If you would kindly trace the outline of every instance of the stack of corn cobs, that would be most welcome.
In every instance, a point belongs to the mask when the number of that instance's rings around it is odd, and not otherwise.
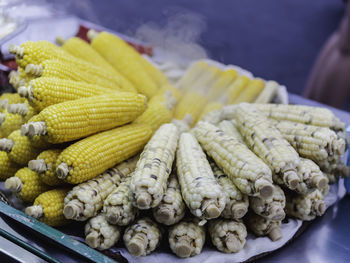
[[[104,32],[100,33],[89,31],[90,44],[77,38],[68,39],[60,46],[44,41],[26,42],[19,46],[12,46],[10,50],[15,56],[19,69],[10,74],[10,81],[18,93],[1,95],[0,177],[14,194],[28,204],[24,212],[51,226],[60,226],[75,221],[85,221],[86,244],[100,250],[111,248],[121,239],[130,253],[136,256],[144,256],[155,250],[163,237],[168,237],[170,249],[179,257],[189,257],[200,253],[204,245],[207,229],[213,246],[225,253],[234,253],[242,250],[245,244],[248,230],[259,236],[267,236],[274,241],[282,237],[281,222],[287,216],[309,221],[325,212],[325,196],[338,177],[347,175],[347,168],[340,160],[346,149],[343,123],[327,109],[302,106],[263,104],[270,101],[278,88],[278,83],[241,75],[234,69],[223,70],[203,62],[195,63],[175,86],[171,85],[164,74],[117,36]]]

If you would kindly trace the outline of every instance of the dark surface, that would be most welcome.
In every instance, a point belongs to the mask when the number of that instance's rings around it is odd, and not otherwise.
[[[144,1],[126,0],[103,0],[99,1],[79,0],[62,1],[54,0],[57,6],[88,20],[128,35],[133,36],[140,26],[147,23],[164,30],[169,29],[177,35],[186,40],[196,39],[205,49],[210,57],[222,62],[236,64],[251,71],[256,75],[269,79],[273,79],[287,86],[290,92],[299,94],[303,91],[310,71],[320,49],[330,34],[336,29],[344,11],[344,5],[342,0],[319,0],[315,1],[295,0],[282,1],[272,0],[219,0],[180,0],[176,1],[162,0]]]

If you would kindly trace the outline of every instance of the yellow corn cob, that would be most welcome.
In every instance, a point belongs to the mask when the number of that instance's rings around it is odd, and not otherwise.
[[[157,206],[162,200],[175,155],[175,153],[177,146],[179,134],[177,127],[173,124],[169,123],[170,124],[163,124],[155,133],[144,149],[137,164],[136,168],[131,180],[130,187],[132,194],[133,205],[141,209],[148,209]]]
[[[231,104],[235,102],[242,92],[246,87],[250,81],[249,77],[242,75],[240,76],[238,76],[228,88],[228,104]]]
[[[8,155],[6,152],[0,151],[0,181],[6,180],[8,178],[14,176],[14,174],[22,167],[9,159]]]
[[[26,214],[38,219],[48,225],[53,226],[60,226],[70,223],[63,215],[63,211],[64,199],[70,189],[54,189],[45,192],[39,195],[35,200],[33,205],[26,208],[25,211]]]
[[[180,134],[184,132],[188,132],[190,129],[190,127],[188,123],[191,123],[192,119],[193,118],[189,115],[186,115],[184,119],[180,120],[174,119],[172,119],[171,123],[173,123],[178,129]]]
[[[163,85],[167,85],[168,81],[168,80],[164,73],[160,70],[149,60],[142,56],[140,56],[140,61],[142,66],[147,73],[151,78],[158,86],[158,87],[162,87]]]
[[[130,190],[130,183],[131,177],[127,177],[116,189],[111,192],[104,202],[103,208],[103,212],[106,214],[106,218],[109,223],[124,226],[128,225],[133,222],[138,213],[138,209],[132,205],[131,195]]]
[[[35,198],[45,191],[49,190],[49,187],[47,185],[40,181],[39,175],[35,172],[31,171],[29,168],[25,167],[26,168],[19,169],[13,177],[8,178],[5,182],[5,187],[14,193],[17,197],[26,202],[33,202]]]
[[[300,158],[300,163],[298,167],[298,173],[303,177],[302,181],[295,190],[297,192],[300,194],[306,194],[313,191],[313,190],[317,189],[321,190],[327,187],[328,183],[328,179],[326,175],[322,173],[322,172],[318,166],[312,161],[308,159],[302,158]]]
[[[270,198],[264,199],[263,199],[259,197],[249,197],[249,205],[252,210],[257,214],[267,219],[277,221],[283,220],[285,216],[284,208],[286,204],[286,201],[285,196],[283,191],[279,186],[275,185],[274,188],[273,194]]]
[[[107,130],[124,124],[134,120],[146,109],[146,99],[143,95],[125,92],[119,93],[113,93],[89,97],[76,100],[68,101],[49,106],[39,113],[39,121],[29,123],[29,130],[27,135],[31,136],[38,135],[46,136],[49,143],[60,143],[75,140],[95,133],[101,131]]]
[[[144,69],[141,61],[142,59],[141,55],[130,46],[123,40],[115,35],[105,32],[101,32],[91,40],[91,46],[114,67],[117,71],[121,73],[126,77],[132,82],[139,92],[145,95],[149,98],[152,97],[157,90],[157,85],[148,74],[146,70]]]
[[[127,228],[124,233],[123,238],[124,243],[130,254],[134,256],[145,256],[149,254],[155,250],[160,243],[162,236],[161,232],[157,224],[148,217],[139,219],[134,223]]]
[[[302,179],[297,173],[297,167],[300,163],[300,159],[298,153],[294,149],[276,128],[270,124],[265,117],[248,104],[244,104],[242,103],[235,111],[237,117],[236,119],[238,128],[248,146],[267,164],[268,164],[275,175],[273,179],[279,184],[284,184],[293,191],[302,180]]]
[[[180,120],[184,119],[188,114],[191,118],[191,122],[189,124],[190,126],[194,125],[197,121],[203,109],[207,103],[208,101],[207,97],[204,96],[194,91],[191,91],[184,94],[184,95],[177,105],[175,109],[174,118]]]
[[[22,124],[24,123],[21,115],[9,113],[6,111],[2,113],[0,113],[0,130],[3,137],[7,137],[8,136],[14,131],[20,129]]]
[[[179,89],[179,90],[183,90],[193,85],[198,78],[202,75],[203,71],[204,68],[208,66],[208,64],[207,63],[203,61],[198,61],[200,62],[196,62],[190,66],[186,72],[182,77],[176,84],[175,87]]]
[[[277,82],[273,81],[267,81],[265,87],[259,95],[255,100],[254,103],[259,103],[263,104],[266,103],[270,103],[276,95],[278,91],[279,87],[279,85]]]
[[[36,148],[42,149],[46,149],[50,147],[52,144],[47,141],[47,136],[37,136],[39,135],[30,136],[26,135],[29,140],[31,145]],[[28,134],[29,130],[29,124],[23,124],[21,127],[21,135],[23,135]],[[39,115],[35,115],[26,123],[28,123],[40,121],[40,117]]]
[[[249,213],[246,219],[246,224],[247,226],[255,235],[260,236],[268,236],[272,241],[276,241],[282,238],[282,232],[280,227],[281,223],[281,221],[272,221],[253,213]]]
[[[83,39],[76,37],[72,37],[64,41],[64,39],[61,48],[66,51],[75,57],[86,61],[94,65],[101,67],[101,68],[109,71],[114,74],[116,72],[112,66],[96,51],[85,41]]]
[[[270,118],[274,119],[279,120],[291,121],[305,124],[323,127],[327,127],[336,131],[341,131],[345,129],[345,125],[340,119],[335,116],[331,110],[325,108],[308,106],[294,105],[272,104],[253,104],[257,109],[265,114]]]
[[[208,155],[213,158],[216,163],[233,182],[243,194],[252,195],[259,195],[265,198],[271,197],[273,188],[272,183],[272,176],[271,171],[265,163],[252,152],[248,149],[246,145],[232,136],[225,133],[210,123],[204,122],[199,122],[194,130],[194,133],[199,142]]]
[[[7,108],[9,104],[19,103],[23,103],[25,100],[25,99],[20,97],[18,93],[3,93],[0,97],[0,109],[7,109]]]
[[[37,157],[37,156],[40,152],[40,150],[31,146],[29,139],[25,136],[22,136],[20,130],[17,130],[13,132],[6,138],[0,139],[0,150],[3,151],[7,152],[8,154],[9,159],[16,163],[20,165],[25,165],[31,160]]]
[[[13,114],[17,114],[23,117],[22,122],[24,123],[26,122],[35,115],[37,114],[37,111],[31,106],[27,100],[26,99],[24,103],[14,104],[9,104],[7,108],[8,113]]]
[[[175,174],[171,174],[168,181],[167,188],[160,203],[157,207],[153,208],[153,215],[155,220],[160,223],[167,225],[172,225],[179,222],[184,217],[185,213],[185,205],[181,193],[180,186],[177,179]]]
[[[205,116],[215,110],[219,110],[222,109],[223,105],[222,103],[218,102],[211,102],[207,104],[202,111],[198,119],[198,120],[202,120]]]
[[[102,250],[108,249],[115,245],[118,241],[120,237],[121,233],[120,227],[113,225],[109,224],[104,214],[100,214],[90,219],[85,226],[85,240],[86,244],[95,249]]]
[[[136,124],[132,124],[96,134],[81,140],[67,147],[60,155],[56,163],[57,168],[56,173],[59,177],[69,183],[76,184],[86,181],[96,176],[106,170],[138,153],[142,149],[149,139],[152,133],[151,129],[148,125]]]
[[[19,95],[26,97],[33,107],[38,110],[41,111],[48,106],[60,103],[66,101],[74,100],[86,97],[114,92],[121,91],[120,89],[116,88],[113,90],[93,84],[89,84],[84,82],[79,82],[66,79],[53,78],[47,77],[42,77],[31,80],[27,86],[23,86],[18,89]]]
[[[242,142],[244,141],[243,138],[238,130],[236,126],[236,122],[234,120],[230,121],[224,120],[218,124],[218,126],[224,133],[229,135]]]
[[[257,79],[252,80],[241,93],[236,100],[233,101],[233,103],[249,102],[253,102],[259,95],[263,90],[265,85],[265,83],[262,79],[256,78]]]
[[[49,149],[47,150],[42,152],[37,156],[36,160],[32,160],[28,162],[28,168],[35,172],[39,173],[40,180],[46,184],[51,186],[55,186],[64,184],[64,181],[58,179],[55,173],[56,167],[56,161],[58,157],[62,150],[60,149]]]
[[[247,195],[242,194],[239,190],[227,176],[217,166],[214,161],[210,160],[210,164],[213,171],[215,177],[223,189],[224,193],[226,196],[226,203],[225,208],[222,213],[221,216],[228,219],[239,219],[243,217],[247,213],[249,204]]]
[[[65,199],[64,214],[66,218],[79,221],[83,221],[91,217],[96,216],[99,211],[102,207],[106,198],[115,190],[120,183],[123,177],[127,177],[135,169],[138,156],[134,157],[107,170],[95,178],[89,180],[74,187],[68,194]]]
[[[332,130],[325,127],[321,127],[299,123],[286,121],[272,121],[274,125],[295,149],[300,155],[306,158],[311,159],[317,163],[327,160],[331,161],[336,159],[343,155],[345,151],[346,143],[343,138],[338,138],[337,134]]]
[[[246,242],[247,235],[247,231],[245,225],[241,222],[230,219],[216,219],[209,222],[209,232],[213,245],[220,251],[226,253],[236,253],[242,250]]]
[[[302,220],[308,221],[312,220],[316,218],[316,216],[320,216],[324,214],[326,208],[324,200],[324,194],[320,190],[316,189],[316,190],[312,192],[305,195],[296,195],[291,193],[286,195],[287,200],[286,207],[286,212],[288,216],[295,217]]]
[[[221,72],[218,78],[213,85],[210,91],[209,92],[208,97],[214,100],[218,99],[223,94],[225,90],[236,78],[238,74],[236,70],[235,69],[229,68],[230,69],[227,69],[223,72]]]
[[[197,255],[201,253],[203,246],[205,242],[205,228],[199,225],[197,220],[191,220],[189,221],[183,221],[173,226],[169,230],[169,244],[171,249],[173,253],[175,253],[178,257],[185,258]]]
[[[223,71],[213,65],[206,65],[208,66],[204,67],[203,72],[199,78],[191,85],[185,88],[186,93],[187,92],[194,91],[198,91],[202,93],[203,94],[207,94],[218,78],[222,72]]]
[[[223,192],[222,188],[216,180],[204,153],[194,136],[189,133],[182,133],[180,137],[176,157],[177,173],[183,198],[191,212],[194,215],[201,218],[210,219],[218,217],[225,208],[225,201],[226,197]]]
[[[118,89],[122,89],[125,91],[136,92],[136,88],[125,77],[118,73],[113,74],[98,67],[89,63],[74,60],[69,62],[56,59],[43,61],[41,64],[30,64],[26,66],[26,72],[31,75],[37,77],[42,77],[57,78],[71,80],[76,81],[80,81],[99,86],[109,88],[113,90]]]

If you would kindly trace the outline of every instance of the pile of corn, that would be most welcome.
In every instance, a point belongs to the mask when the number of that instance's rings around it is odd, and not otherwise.
[[[220,252],[235,253],[243,249],[247,239],[247,229],[259,236],[268,236],[274,241],[282,237],[280,226],[286,216],[310,221],[325,212],[325,199],[330,185],[339,177],[347,175],[347,168],[340,160],[345,151],[344,124],[326,109],[301,106],[262,104],[270,101],[279,85],[275,82],[249,78],[232,69],[223,70],[203,62],[195,63],[174,87],[169,84],[164,74],[115,35],[90,31],[91,45],[77,38],[69,39],[60,47],[46,41],[28,42],[10,47],[19,67],[10,76],[11,83],[19,93],[1,95],[0,177],[14,194],[29,205],[24,212],[51,226],[61,226],[74,221],[85,221],[86,244],[102,251],[114,246],[120,238],[133,256],[144,256],[157,249],[163,237],[167,237],[171,251],[180,257],[189,257],[201,253],[208,232],[212,243]],[[257,102],[252,104],[240,102]]]

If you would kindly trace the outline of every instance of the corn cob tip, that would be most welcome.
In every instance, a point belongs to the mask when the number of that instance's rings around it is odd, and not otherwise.
[[[285,213],[283,209],[280,205],[272,205],[269,210],[268,214],[273,215],[275,215],[272,218],[273,221],[279,221],[284,219],[285,217]]]
[[[109,208],[106,214],[106,218],[109,223],[115,225],[119,225],[117,224],[122,223],[123,218],[122,213],[123,215],[123,208],[119,206],[114,206]]]
[[[312,182],[311,182],[314,187],[318,189],[323,189],[327,186],[328,182],[328,179],[324,176],[319,175],[317,176],[316,176],[312,178]]]
[[[272,241],[276,241],[282,238],[282,233],[280,227],[275,227],[271,229],[268,235],[269,237]]]
[[[140,209],[147,209],[151,206],[152,200],[152,199],[151,195],[146,192],[141,192],[138,196],[136,200],[137,206]]]
[[[61,163],[60,163],[56,169],[56,173],[58,178],[61,179],[65,179],[69,174],[69,168],[67,164],[63,162]]]
[[[13,44],[12,43],[9,47],[9,52],[21,58],[23,57],[24,53],[24,48],[21,47]]]
[[[190,256],[192,252],[191,240],[190,239],[188,236],[185,235],[180,237],[177,240],[174,251],[176,255],[182,258],[185,258],[190,257]]]
[[[240,241],[236,236],[234,233],[229,232],[225,237],[225,244],[229,251],[237,251],[237,248],[240,248],[242,246]]]
[[[0,150],[3,151],[7,152],[7,153],[11,151],[14,145],[14,144],[13,140],[5,138],[1,139],[0,140]]]
[[[283,179],[287,186],[292,190],[293,190],[297,187],[300,182],[300,179],[297,174],[296,171],[292,170],[288,171],[283,174]]]
[[[6,113],[0,113],[0,125],[4,122],[6,117]]]
[[[258,178],[255,183],[255,187],[257,191],[260,195],[262,198],[266,199],[272,196],[273,195],[273,191],[274,187],[273,187],[272,183],[267,180],[263,178]]]
[[[313,207],[317,215],[319,216],[323,215],[326,209],[325,204],[323,200],[319,200],[317,201],[316,201]]]
[[[29,132],[29,125],[27,124],[23,124],[21,127],[21,136],[27,136]]]
[[[1,99],[0,102],[0,108],[5,109],[8,107],[8,99]]]
[[[91,41],[98,36],[99,32],[95,31],[97,30],[91,29],[87,32],[87,38]]]
[[[147,242],[147,238],[144,233],[137,233],[128,244],[127,247],[128,250],[131,255],[136,256],[141,256],[144,252],[146,250]]]
[[[208,218],[212,219],[215,218],[219,217],[221,213],[220,209],[214,204],[209,204],[205,210],[206,215],[207,213]]]
[[[175,217],[175,213],[173,209],[169,209],[169,207],[166,207],[162,206],[161,208],[157,210],[157,216],[159,220],[163,222],[167,222],[173,218]]]
[[[36,135],[41,136],[47,134],[46,122],[30,122],[28,125],[28,136],[32,137]]]
[[[32,205],[34,206],[30,206],[25,209],[25,213],[30,216],[38,219],[39,218],[43,216],[44,214],[43,215],[43,210],[41,205]]]
[[[68,219],[74,219],[78,217],[84,210],[84,205],[78,199],[74,199],[65,204],[63,211],[64,216]]]
[[[48,169],[46,165],[45,160],[41,159],[37,160],[32,160],[28,162],[28,167],[29,169],[38,173],[43,173],[47,171]]]
[[[235,204],[233,204],[231,209],[232,211],[232,216],[233,214],[234,218],[239,219],[243,217],[247,212],[248,210],[247,211],[247,206],[245,204],[237,203]]]
[[[16,193],[20,192],[23,186],[21,179],[15,176],[8,178],[5,182],[5,188],[6,188],[11,191]]]
[[[101,243],[100,238],[98,232],[94,231],[90,233],[86,236],[85,240],[86,244],[92,248],[96,249],[102,242]]]
[[[27,104],[25,103],[20,103],[16,104],[9,104],[7,108],[8,113],[17,114],[24,116],[28,113],[29,109]]]
[[[59,37],[56,37],[55,42],[60,45],[63,45],[65,43],[65,39],[61,36],[57,36]]]
[[[43,73],[43,67],[41,65],[29,64],[28,64],[25,69],[25,71],[26,73],[31,75],[38,76],[38,77],[42,75]]]
[[[33,90],[31,86],[30,85],[28,86],[20,86],[17,91],[20,96],[23,97],[28,98],[31,102],[34,99]]]

